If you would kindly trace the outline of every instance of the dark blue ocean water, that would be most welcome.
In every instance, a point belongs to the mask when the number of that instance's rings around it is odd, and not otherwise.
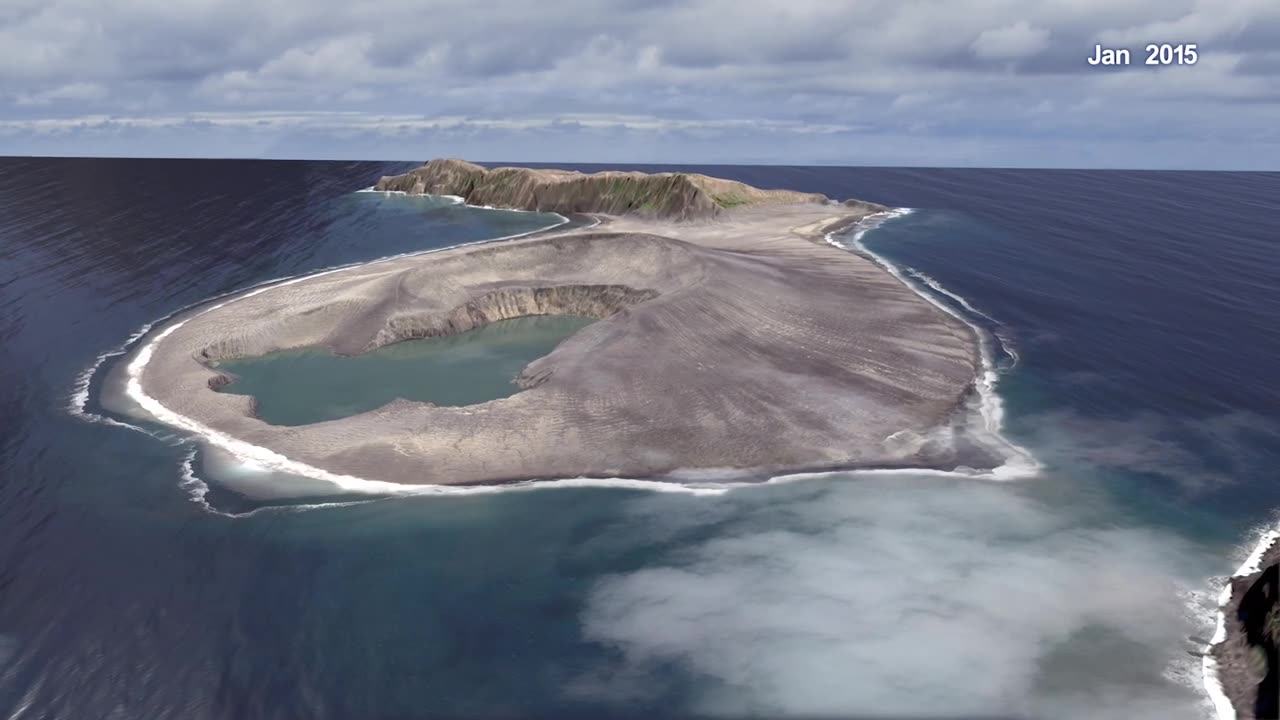
[[[553,489],[466,497],[391,499],[336,506],[266,508],[183,475],[193,449],[178,434],[149,435],[79,417],[69,409],[83,373],[145,325],[191,304],[264,281],[360,260],[524,232],[549,222],[545,216],[465,208],[438,201],[353,192],[406,165],[374,163],[0,159],[0,718],[315,718],[769,716],[1203,717],[1207,710],[1195,652],[1212,630],[1212,599],[1259,527],[1275,523],[1280,501],[1280,321],[1280,174],[700,166],[706,174],[917,209],[865,235],[868,248],[968,302],[967,316],[1009,348],[1000,384],[1009,435],[1032,450],[1046,467],[1038,477],[1009,482],[904,474],[838,475],[703,496],[600,488]],[[86,410],[101,411],[91,382]]]

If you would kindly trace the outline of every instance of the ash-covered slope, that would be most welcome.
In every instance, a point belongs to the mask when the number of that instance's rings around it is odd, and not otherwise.
[[[580,229],[382,260],[281,283],[194,310],[156,335],[136,387],[155,402],[146,410],[163,422],[195,424],[212,442],[248,444],[294,464],[289,471],[340,481],[454,485],[555,478],[667,478],[680,471],[707,469],[751,474],[857,467],[990,467],[996,460],[957,423],[981,362],[973,329],[929,303],[872,261],[822,242],[829,229],[866,216],[866,211],[839,204],[782,203],[726,212],[714,222],[657,221],[639,217],[611,218],[600,228]],[[298,348],[325,348],[341,354],[358,354],[400,340],[460,333],[500,319],[543,314],[568,314],[600,318],[524,368],[516,380],[524,390],[502,400],[457,407],[398,400],[366,413],[303,426],[273,426],[255,417],[252,398],[213,391],[224,380],[218,361]]]
[[[507,167],[490,169],[458,159],[435,159],[421,167],[401,175],[383,177],[375,186],[376,190],[406,192],[412,194],[455,195],[474,205],[564,213],[599,213],[611,215],[638,215],[661,219],[689,220],[711,218],[726,209],[779,203],[828,202],[825,195],[784,190],[764,190],[738,182],[691,173],[649,173],[610,171],[587,174],[568,170]]]

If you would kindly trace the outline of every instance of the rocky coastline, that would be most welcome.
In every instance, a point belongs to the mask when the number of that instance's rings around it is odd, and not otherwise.
[[[771,204],[828,202],[825,195],[784,190],[764,190],[737,182],[694,173],[652,173],[608,171],[589,174],[566,170],[502,167],[491,169],[458,159],[437,159],[407,173],[380,178],[374,190],[461,197],[470,205],[549,212],[639,216],[658,219],[696,220],[714,218],[727,210]],[[856,209],[872,212],[887,209],[879,205],[864,203]]]
[[[1230,598],[1222,608],[1226,637],[1210,650],[1215,660],[1218,681],[1234,709],[1238,720],[1271,720],[1280,717],[1280,657],[1277,652],[1280,645],[1280,539],[1274,539],[1261,556],[1257,571],[1230,578]]]

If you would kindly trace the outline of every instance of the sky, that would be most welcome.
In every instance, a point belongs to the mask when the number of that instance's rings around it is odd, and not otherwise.
[[[665,0],[499,0],[476,4],[422,0],[5,0],[0,3],[0,154],[423,160],[448,155],[482,161],[1252,169],[1280,170],[1280,3],[1275,0]],[[1197,44],[1195,65],[1146,66],[1148,43]],[[1131,66],[1104,67],[1087,64],[1096,44],[1132,50]]]

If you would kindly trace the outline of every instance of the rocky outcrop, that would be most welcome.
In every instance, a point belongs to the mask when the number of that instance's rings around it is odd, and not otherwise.
[[[612,315],[625,307],[656,297],[659,292],[651,289],[636,289],[620,285],[560,285],[548,287],[526,286],[506,287],[483,294],[444,314],[402,315],[390,320],[363,351],[367,351],[399,341],[460,334],[497,321],[531,316],[562,315],[602,319]]]
[[[1277,654],[1280,643],[1280,541],[1273,541],[1259,563],[1259,572],[1231,578],[1231,598],[1223,609],[1227,637],[1211,650],[1217,662],[1218,678],[1226,695],[1236,710],[1239,720],[1280,718],[1280,659]]]
[[[844,206],[854,209],[867,214],[884,212],[890,209],[886,206],[858,199],[848,199],[843,202]]]
[[[693,173],[650,173],[609,171],[588,174],[564,170],[505,167],[490,169],[458,159],[437,159],[402,175],[382,177],[375,186],[375,190],[462,197],[470,205],[564,213],[596,213],[612,215],[638,215],[652,218],[686,220],[711,218],[728,209],[781,203],[828,202],[825,195],[784,190],[765,190],[737,182]]]

